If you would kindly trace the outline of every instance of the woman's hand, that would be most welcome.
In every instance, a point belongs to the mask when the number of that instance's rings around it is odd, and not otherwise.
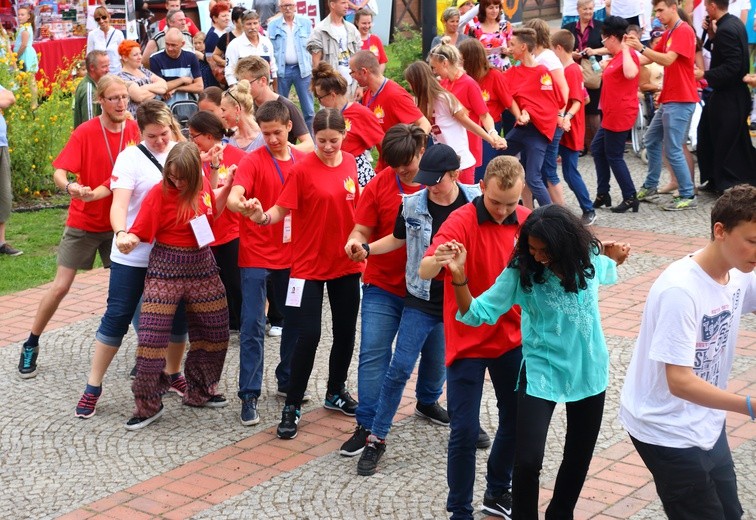
[[[345,251],[347,255],[352,261],[357,262],[361,262],[367,258],[367,251],[362,247],[362,243],[356,239],[353,238],[348,240],[347,244],[345,246]]]
[[[128,254],[140,243],[140,239],[135,234],[131,233],[119,233],[116,239],[116,246],[122,254]]]
[[[603,254],[614,260],[618,265],[622,265],[628,257],[631,249],[630,245],[626,243],[607,242],[603,244]]]
[[[507,143],[506,139],[498,135],[497,135],[493,137],[493,140],[492,147],[497,150],[503,150],[507,148]]]
[[[257,198],[247,199],[244,204],[246,211],[242,212],[242,214],[249,213],[246,216],[256,223],[259,224],[263,223],[266,219],[264,215],[263,208],[260,202]]]
[[[517,125],[521,125],[522,126],[526,125],[530,123],[530,118],[529,114],[526,110],[522,110],[520,115],[517,120]]]

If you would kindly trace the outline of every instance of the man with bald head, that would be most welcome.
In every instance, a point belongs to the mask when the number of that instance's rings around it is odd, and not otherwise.
[[[163,100],[170,106],[178,101],[187,100],[195,100],[204,87],[198,60],[194,53],[182,48],[184,41],[181,31],[176,28],[171,28],[166,32],[165,41],[165,49],[152,55],[149,60],[149,69],[167,82],[168,91],[163,95]]]
[[[179,9],[170,9],[167,13],[165,18],[166,24],[165,28],[156,34],[147,44],[143,53],[143,66],[149,67],[149,58],[156,52],[163,50],[165,47],[165,40],[168,30],[174,28],[180,31],[183,38],[183,48],[188,51],[194,51],[192,35],[188,30],[188,20],[183,12]]]

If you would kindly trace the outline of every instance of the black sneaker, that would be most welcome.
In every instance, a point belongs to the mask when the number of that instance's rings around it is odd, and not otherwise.
[[[357,465],[357,473],[361,476],[370,476],[375,474],[379,460],[380,460],[386,449],[385,441],[381,441],[374,436],[370,435],[363,451]]]
[[[135,364],[129,374],[129,378],[133,381],[136,377],[137,373],[137,365]]]
[[[224,396],[220,394],[216,394],[218,395],[213,395],[210,399],[203,404],[202,407],[215,408],[222,408],[227,406],[228,402]]]
[[[415,411],[415,415],[426,419],[435,424],[443,426],[449,426],[450,420],[447,410],[439,405],[438,400],[432,404],[427,405],[417,402]]]
[[[486,449],[488,448],[493,444],[489,436],[481,426],[479,430],[479,435],[476,444],[476,449]]]
[[[37,374],[37,361],[39,350],[39,346],[32,347],[24,345],[21,351],[18,369],[19,377],[23,379],[27,379],[35,377]]]
[[[590,226],[594,224],[597,218],[595,211],[586,211],[588,212],[583,212],[581,219],[582,224],[586,226]]]
[[[250,396],[242,399],[241,415],[240,416],[242,425],[247,426],[258,424],[260,419],[257,409],[257,397],[253,396]]]
[[[23,251],[16,249],[11,246],[6,242],[0,248],[0,255],[4,255],[8,256],[13,257],[19,256],[23,254]]]
[[[484,495],[482,510],[491,515],[511,520],[512,518],[512,497],[511,492],[507,491],[498,497],[490,497],[488,494]]]
[[[279,388],[276,392],[276,395],[285,399],[288,397],[288,390]],[[304,403],[310,401],[312,397],[308,390],[305,390],[304,394],[301,401]]]
[[[327,409],[339,411],[348,416],[353,416],[356,414],[356,410],[358,406],[358,402],[354,400],[346,389],[342,388],[341,392],[334,394],[327,394],[324,403],[324,407]]]
[[[297,436],[298,426],[301,416],[301,410],[293,405],[286,405],[283,409],[281,422],[279,424],[277,428],[277,436],[282,439],[292,439]]]
[[[150,417],[133,417],[126,422],[125,427],[128,430],[133,431],[138,430],[144,428],[162,416],[164,412],[164,408],[162,404],[157,413]]]
[[[367,442],[367,439],[371,432],[363,427],[364,426],[358,424],[353,434],[341,447],[339,451],[340,455],[348,457],[352,457],[361,454],[363,451]]]

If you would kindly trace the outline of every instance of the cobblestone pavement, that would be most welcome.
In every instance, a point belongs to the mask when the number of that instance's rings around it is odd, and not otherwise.
[[[260,401],[261,424],[245,428],[238,422],[239,402],[235,395],[238,366],[238,336],[232,336],[221,387],[232,404],[221,410],[187,408],[176,397],[165,396],[166,415],[145,430],[129,433],[122,428],[133,407],[128,375],[135,358],[135,336],[130,333],[107,375],[95,417],[85,421],[75,418],[72,413],[86,381],[94,336],[102,309],[102,272],[83,275],[81,283],[97,277],[101,285],[83,300],[90,305],[68,306],[66,322],[42,336],[38,377],[23,382],[16,377],[20,331],[28,330],[41,289],[0,298],[0,360],[6,375],[0,382],[0,392],[8,397],[0,423],[0,518],[200,518],[204,519],[271,518],[315,519],[410,518],[445,518],[447,429],[414,418],[413,380],[409,385],[377,475],[368,478],[356,477],[356,459],[341,458],[336,451],[354,427],[353,419],[323,410],[330,331],[326,324],[310,385],[313,401],[306,404],[299,437],[289,442],[274,439],[283,399],[275,397],[274,363],[266,368],[264,391]],[[634,245],[632,257],[620,270],[620,284],[601,290],[602,317],[611,355],[610,379],[603,425],[589,476],[576,511],[576,518],[616,518],[655,519],[664,518],[650,478],[616,418],[620,387],[630,358],[647,290],[665,264],[705,244],[712,198],[702,194],[698,210],[667,213],[650,204],[642,204],[639,213],[618,215],[600,209],[595,231],[603,239],[627,240]],[[728,425],[746,518],[756,518],[755,424],[731,413]],[[743,321],[731,389],[756,391],[756,319],[748,316]],[[552,422],[542,476],[542,501],[545,509],[561,455],[565,424],[564,407],[559,406]],[[481,413],[481,424],[493,434],[497,408],[491,386],[486,386]],[[485,482],[485,453],[479,453],[474,505],[479,508]],[[589,156],[579,161],[591,194],[595,193],[594,170]],[[645,167],[636,157],[627,155],[637,187],[645,175]],[[266,339],[266,359],[277,360],[278,339]],[[356,348],[348,385],[356,393]],[[578,208],[573,195],[566,193],[569,206]],[[619,203],[620,195],[613,181],[612,197]],[[330,323],[330,311],[324,307],[324,323]]]

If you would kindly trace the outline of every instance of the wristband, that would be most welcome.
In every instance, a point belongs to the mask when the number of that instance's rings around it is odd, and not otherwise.
[[[486,133],[491,136],[498,135],[498,133],[495,128],[493,128]]]
[[[370,253],[370,248],[369,244],[365,243],[362,243],[361,246],[366,252],[366,258],[369,257]]]
[[[756,420],[751,403],[751,397],[749,394],[746,398],[746,403],[749,414],[752,421]]]
[[[575,115],[569,112],[567,112],[564,117],[565,118],[567,118],[572,119],[574,116]]]
[[[264,218],[263,222],[259,223],[260,226],[266,226],[270,223],[271,217],[269,213],[267,212],[264,213]]]
[[[455,283],[452,278],[451,284],[456,287],[460,287],[464,286],[468,284],[468,279],[469,278],[465,277],[464,281],[460,283]]]
[[[69,190],[70,185],[76,183],[76,181],[70,181],[66,183],[65,190],[67,194],[71,195],[71,194]]]
[[[644,52],[645,52],[647,48],[644,44],[639,52],[640,54],[644,54]]]
[[[121,230],[116,231],[115,235],[116,237],[117,238],[120,233],[126,233],[126,230],[121,229]]]
[[[221,165],[213,165],[211,162],[210,164],[210,169],[215,170],[219,170],[220,166]]]

